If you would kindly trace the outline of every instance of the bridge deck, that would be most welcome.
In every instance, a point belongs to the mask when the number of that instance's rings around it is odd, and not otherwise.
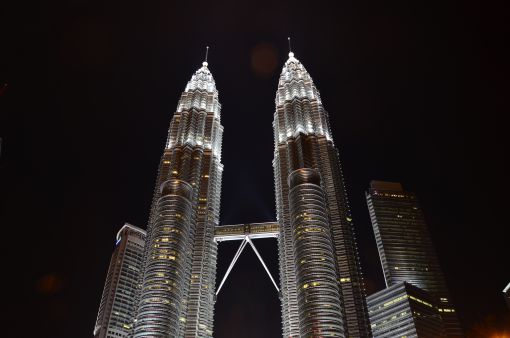
[[[266,238],[277,238],[279,233],[279,226],[277,222],[266,222],[264,223],[253,223],[245,224],[227,225],[219,226],[215,227],[215,236],[214,238],[216,242],[235,240],[243,240],[245,236],[249,235],[251,239]]]

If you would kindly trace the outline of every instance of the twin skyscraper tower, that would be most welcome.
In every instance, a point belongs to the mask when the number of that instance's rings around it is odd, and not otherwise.
[[[111,262],[94,333],[96,337],[190,337],[212,337],[214,306],[216,299],[216,270],[218,243],[224,240],[244,239],[233,264],[248,241],[254,249],[251,238],[278,237],[280,287],[275,284],[281,301],[283,337],[372,337],[354,230],[339,157],[331,132],[328,115],[311,77],[299,60],[290,52],[279,79],[273,125],[274,131],[274,176],[277,216],[276,222],[228,226],[219,226],[221,187],[223,167],[221,160],[223,127],[221,123],[221,107],[215,82],[206,62],[193,75],[181,96],[170,124],[166,145],[160,162],[148,225],[146,232],[128,224],[117,234],[117,247]],[[109,320],[117,323],[118,331],[111,326],[102,324]],[[113,292],[116,300],[110,300],[108,294]]]
[[[283,68],[278,85],[274,118],[274,170],[277,213],[277,223],[252,228],[261,235],[276,229],[278,240],[283,337],[331,336],[336,337],[370,337],[370,330],[362,277],[351,216],[345,190],[338,152],[334,144],[327,113],[311,77],[299,60],[291,52]],[[170,124],[167,141],[159,167],[147,232],[140,295],[132,333],[133,337],[211,337],[213,333],[213,318],[216,286],[217,234],[229,235],[221,228],[237,230],[233,227],[219,227],[220,200],[222,173],[221,152],[223,128],[220,115],[221,107],[215,83],[206,61],[186,85]],[[250,237],[250,229],[243,229],[244,236]]]

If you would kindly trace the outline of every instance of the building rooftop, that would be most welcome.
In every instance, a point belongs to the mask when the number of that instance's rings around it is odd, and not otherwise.
[[[377,190],[398,191],[404,191],[403,187],[402,187],[401,183],[395,182],[380,181],[372,180],[370,183],[370,188],[373,189]]]

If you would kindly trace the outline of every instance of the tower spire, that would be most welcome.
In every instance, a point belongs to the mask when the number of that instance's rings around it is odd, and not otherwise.
[[[208,56],[209,46],[206,46],[206,50],[205,59],[203,63],[203,66],[207,66],[208,64],[207,59],[208,61]]]
[[[289,36],[288,39],[289,55],[288,53],[289,57],[293,57],[294,55],[293,51],[292,53],[291,43],[291,39]]]

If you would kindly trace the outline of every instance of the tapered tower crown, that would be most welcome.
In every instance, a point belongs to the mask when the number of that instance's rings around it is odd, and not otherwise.
[[[316,87],[310,75],[302,64],[295,56],[293,52],[290,51],[288,60],[284,64],[280,77],[276,97],[276,104],[277,108],[275,118],[275,128],[276,134],[275,145],[285,141],[288,137],[294,137],[299,133],[323,136],[332,141],[328,115],[322,104],[319,92]]]
[[[208,62],[204,61],[201,66],[192,76],[181,95],[174,118],[171,123],[167,145],[167,149],[177,145],[182,145],[187,144],[192,146],[199,145],[204,145],[206,149],[213,149],[216,155],[221,153],[221,146],[217,141],[216,145],[212,140],[216,138],[208,132],[214,133],[222,133],[222,128],[219,124],[221,107],[218,96],[219,96],[214,79],[211,72],[208,67]],[[207,115],[212,113],[213,118],[218,122],[218,128],[207,129]],[[198,114],[191,113],[196,111]]]
[[[204,90],[210,93],[214,93],[216,90],[215,82],[211,73],[208,67],[208,62],[204,61],[201,68],[197,70],[188,83],[185,89],[186,92],[198,89],[200,90]]]
[[[183,93],[182,94],[177,107],[177,113],[190,110],[190,109],[203,110],[207,112],[213,112],[215,117],[219,117],[221,107],[218,100],[218,93],[214,79],[208,67],[208,62],[204,61],[201,68],[198,69],[193,75],[191,79],[187,84]]]

